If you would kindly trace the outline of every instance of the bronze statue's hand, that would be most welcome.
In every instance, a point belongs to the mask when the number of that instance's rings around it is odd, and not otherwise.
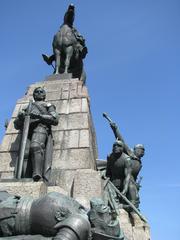
[[[121,193],[124,195],[126,195],[127,191],[125,188]]]
[[[31,113],[30,116],[32,119],[41,119],[41,115],[36,113]]]
[[[18,114],[18,118],[22,120],[25,118],[25,112],[24,111],[20,111]]]

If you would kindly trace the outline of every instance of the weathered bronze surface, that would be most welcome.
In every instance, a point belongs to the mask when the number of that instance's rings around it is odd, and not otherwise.
[[[73,25],[75,14],[75,6],[72,4],[70,4],[64,16],[64,21],[59,30],[55,35],[53,41],[52,45],[53,47],[53,52],[54,54],[49,57],[44,54],[43,53],[43,58],[45,62],[49,65],[52,65],[52,62],[55,61],[54,73],[56,74],[71,73],[73,78],[78,78],[84,82],[86,77],[85,74],[83,67],[83,60],[85,57],[88,51],[85,43],[85,39],[83,37],[77,30]]]
[[[58,240],[62,239],[77,240],[88,240],[92,235],[92,239],[96,239],[97,233],[100,239],[116,239],[123,240],[124,238],[117,219],[112,217],[109,207],[105,205],[102,199],[97,198],[91,199],[91,206],[90,210],[85,209],[83,206],[73,199],[62,194],[54,192],[52,192],[40,198],[34,200],[30,197],[20,197],[11,195],[4,191],[0,191],[0,237],[7,237],[7,239],[43,239],[43,237],[49,237]]]
[[[33,177],[34,181],[38,181],[43,178],[47,181],[49,177],[51,166],[53,146],[52,136],[51,131],[51,125],[58,125],[58,114],[56,113],[55,106],[50,103],[45,102],[46,93],[44,89],[39,87],[33,91],[34,102],[30,103],[27,108],[19,112],[17,117],[14,122],[15,129],[20,129],[22,132],[22,137],[20,149],[20,153],[18,162],[16,170],[16,178],[29,178]]]
[[[112,153],[108,158],[107,163],[107,175],[114,184],[118,189],[118,190],[122,191],[122,194],[125,194],[128,200],[130,200],[133,205],[137,208],[139,207],[140,200],[139,199],[139,194],[138,192],[140,187],[140,183],[137,179],[139,173],[142,167],[142,164],[141,159],[144,155],[144,151],[145,151],[144,147],[142,144],[138,144],[134,146],[134,150],[130,149],[128,145],[125,142],[119,130],[117,124],[112,121],[106,113],[103,113],[103,116],[108,120],[113,131],[114,135],[118,142],[120,141],[123,145],[123,154],[126,154],[130,159],[130,165],[128,169],[125,163],[125,160],[122,159],[122,157],[116,157],[116,154]],[[122,183],[125,189],[126,187],[126,191],[123,190]],[[127,171],[129,173],[128,177],[126,176]],[[126,179],[127,179],[128,178],[128,182],[128,184]]]

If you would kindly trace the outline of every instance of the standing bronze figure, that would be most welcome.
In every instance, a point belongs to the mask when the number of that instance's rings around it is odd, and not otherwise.
[[[141,159],[144,155],[145,150],[143,144],[137,144],[135,145],[133,150],[129,148],[129,147],[125,142],[119,130],[117,125],[110,119],[106,113],[103,113],[103,115],[109,122],[115,136],[115,137],[118,141],[122,141],[124,145],[124,150],[123,148],[124,153],[128,155],[131,159],[131,174],[129,182],[127,194],[126,195],[129,200],[134,204],[134,206],[138,208],[140,203],[139,194],[140,183],[137,182],[137,178],[140,171],[142,167],[142,164]]]
[[[19,112],[17,117],[14,122],[15,129],[22,130],[22,136],[20,152],[20,157],[17,165],[16,172],[16,177],[19,178],[23,177],[26,178],[30,178],[32,177],[34,181],[38,181],[42,178],[48,181],[51,167],[52,157],[52,152],[53,144],[51,130],[51,125],[58,125],[58,114],[56,113],[55,106],[50,103],[45,102],[46,94],[45,89],[39,87],[34,90],[33,94],[34,102],[30,103],[27,108]],[[26,120],[28,116],[29,121]],[[24,136],[24,131],[26,133]]]
[[[107,163],[106,176],[110,178],[111,181],[122,194],[126,195],[128,191],[129,187],[130,180],[131,176],[132,166],[131,160],[129,156],[123,152],[124,148],[124,145],[122,141],[118,140],[113,144],[113,147],[112,152],[107,158]]]

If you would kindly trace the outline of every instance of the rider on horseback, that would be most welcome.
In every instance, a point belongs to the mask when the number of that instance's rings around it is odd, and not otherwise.
[[[48,57],[45,55],[43,55],[44,60],[50,65],[55,59],[55,74],[63,73],[71,73],[75,77],[79,77],[79,79],[81,79],[83,74],[83,64],[82,59],[86,57],[87,51],[88,53],[87,48],[85,44],[85,40],[83,37],[77,30],[73,25],[75,13],[74,10],[75,9],[74,5],[70,4],[64,16],[64,21],[59,30],[54,37],[53,42],[53,50],[54,54],[52,56]]]

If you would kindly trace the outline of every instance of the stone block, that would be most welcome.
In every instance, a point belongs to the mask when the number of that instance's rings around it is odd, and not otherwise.
[[[133,235],[132,225],[130,224],[124,224],[120,225],[120,226],[123,232],[125,237],[126,237],[126,239],[130,240],[134,240]],[[144,240],[146,240],[145,238]]]
[[[17,117],[18,113],[20,109],[21,104],[16,104],[16,105],[13,111],[12,116],[13,118]]]
[[[0,190],[7,190],[9,193],[22,196],[31,196],[35,198],[37,198],[46,194],[47,192],[47,187],[44,182],[39,182],[27,181],[22,180],[18,181],[11,182],[3,181],[5,182],[0,182]]]
[[[74,177],[73,190],[73,198],[74,198],[84,206],[88,208],[90,207],[90,203],[89,202],[92,197],[102,197],[102,196],[101,177],[97,171],[90,169],[79,169],[81,170],[77,170]]]
[[[20,110],[22,110],[22,109],[27,107],[28,104],[27,103],[23,103],[21,104],[16,104],[16,105],[13,112],[12,117],[12,118],[16,118]]]
[[[71,81],[70,84],[70,92],[72,90],[76,90],[77,89],[78,81]]]
[[[60,103],[58,106],[57,111],[58,113],[63,114],[68,114],[69,112],[69,101],[67,100],[62,100],[58,103]]]
[[[146,239],[146,240],[150,240],[151,238],[150,231],[150,227],[147,223],[143,228],[144,228]]]
[[[64,145],[64,131],[54,131],[52,132],[53,136],[54,144],[53,149],[63,149]]]
[[[135,227],[134,225],[133,230],[133,240],[150,240],[150,236],[149,231],[147,228],[139,227]]]
[[[64,83],[62,87],[62,92],[67,91],[69,91],[70,85],[69,87],[69,83]]]
[[[80,97],[81,97],[82,89],[82,84],[78,84],[77,89],[77,96]]]
[[[64,136],[63,147],[64,149],[73,148],[78,148],[79,140],[79,130],[71,130],[69,131],[64,131]]]
[[[79,130],[68,130],[66,131],[54,131],[53,133],[54,145],[54,149],[60,149],[78,148],[79,140]]]
[[[46,82],[45,86],[45,90],[48,92],[57,92],[57,91],[61,92],[62,84],[60,81],[55,81],[51,82]]]
[[[72,73],[62,73],[60,74],[59,75],[59,76],[61,80],[65,80],[70,79],[68,80],[72,79]]]
[[[61,99],[63,100],[64,99],[69,99],[69,91],[63,91],[61,95]]]
[[[1,162],[0,171],[14,171],[14,168],[18,157],[18,153],[16,152],[0,152],[0,160]]]
[[[76,113],[72,114],[69,114],[68,117],[68,129],[87,129],[88,127],[88,117],[87,113]]]
[[[71,82],[70,87],[70,93],[69,97],[72,98],[76,98],[77,96],[77,82]]]
[[[28,94],[29,95],[26,95],[23,97],[19,99],[18,98],[17,104],[25,104],[29,103],[30,100],[33,100],[33,96]],[[33,88],[33,90],[34,90],[34,89]]]
[[[70,99],[70,103],[69,110],[70,113],[81,112],[81,99]]]
[[[68,114],[69,112],[69,101],[67,100],[62,100],[58,101],[52,103],[56,106],[56,111],[60,114]]]
[[[57,91],[55,92],[47,92],[46,95],[46,101],[52,101],[59,100],[61,96],[61,92]]]
[[[72,189],[74,177],[76,170],[72,170],[52,169],[51,173],[50,182],[51,185],[54,185],[59,187],[68,193],[68,196],[72,196]]]
[[[79,81],[77,89],[77,96],[80,97],[85,97],[89,98],[87,89],[85,85],[81,85],[83,84]]]
[[[131,224],[130,217],[129,219],[129,214],[126,210],[122,209],[119,209],[119,218],[118,216],[120,224],[120,225],[127,224]]]
[[[14,128],[14,119],[12,118],[9,123],[8,126],[7,131],[6,129],[6,134],[17,134],[19,131]]]
[[[53,159],[52,168],[55,169],[67,169],[71,170],[76,169],[91,168],[91,161],[92,161],[89,149],[85,148],[83,149],[73,149],[61,150],[57,150],[53,151]]]
[[[89,108],[87,98],[82,98],[81,109],[82,112],[88,112],[89,110]]]
[[[66,192],[63,188],[62,188],[58,186],[48,186],[47,191],[47,193],[53,192],[57,192],[65,195],[68,196],[67,190]]]
[[[60,74],[53,74],[51,75],[47,77],[46,77],[45,81],[46,80],[49,85],[50,82],[48,81],[60,81],[61,77],[60,78]]]
[[[145,222],[141,219],[137,213],[133,212],[130,213],[131,221],[134,223],[132,224],[139,227],[144,226]]]
[[[30,95],[32,95],[35,88],[38,87],[43,87],[47,94],[47,92],[56,92],[58,91],[61,92],[61,90],[62,84],[58,81],[48,82],[44,81],[46,82],[39,82],[35,84],[30,85],[30,89],[29,87],[27,94]]]
[[[0,151],[9,151],[11,146],[11,142],[12,136],[11,134],[8,134],[4,135],[4,137],[0,146]]]
[[[0,146],[0,152],[14,151],[18,151],[19,149],[19,147],[21,139],[21,134],[6,134],[6,136],[5,134],[1,145]]]
[[[2,178],[3,179],[12,179],[13,181],[14,177],[14,171],[0,171],[0,182]]]
[[[88,96],[88,91],[86,86],[83,86],[82,89],[82,96]]]
[[[88,119],[88,114],[86,113],[75,113],[71,114],[61,114],[59,120],[59,124],[56,126],[52,126],[52,130],[54,131],[63,130],[67,130],[84,129],[88,129],[89,124]]]
[[[87,130],[80,130],[79,146],[81,148],[86,147],[90,147],[89,134],[89,130],[85,129]]]
[[[52,131],[54,131],[67,130],[68,128],[68,115],[64,114],[61,114],[59,120],[59,122],[57,126],[52,126]]]

